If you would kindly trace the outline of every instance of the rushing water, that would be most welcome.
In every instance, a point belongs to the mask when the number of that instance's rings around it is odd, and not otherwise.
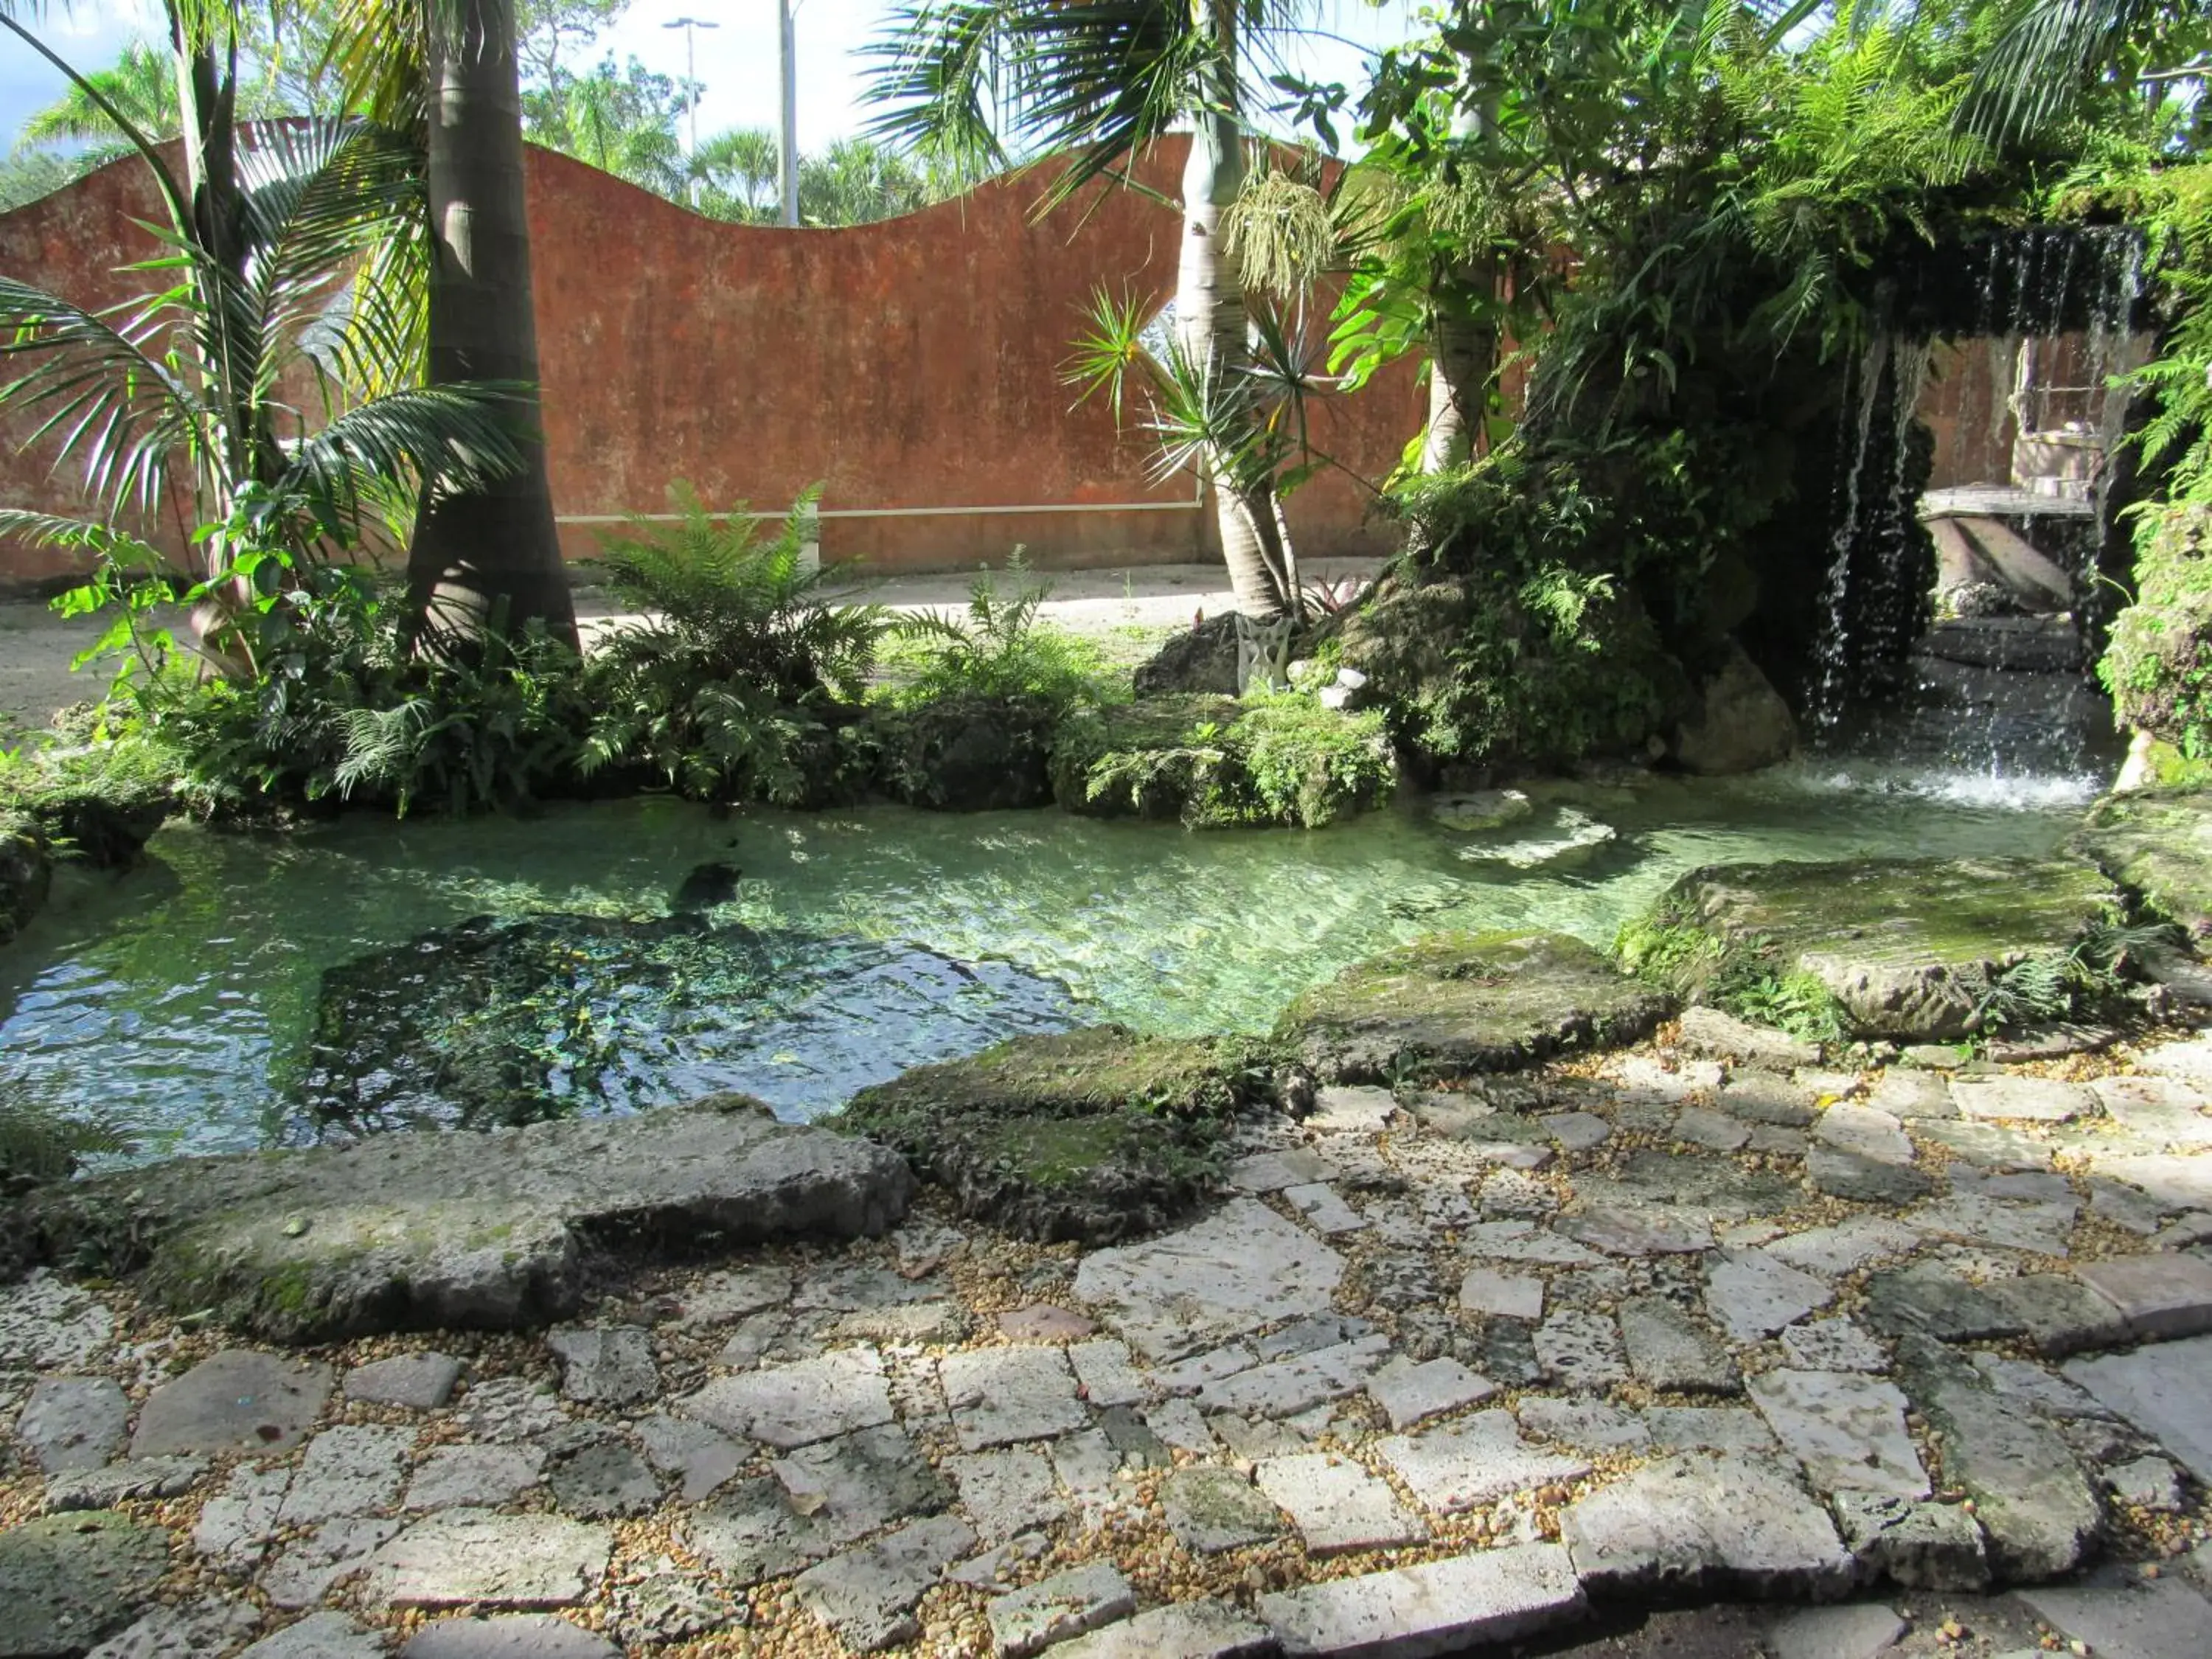
[[[65,873],[52,903],[0,961],[0,1089],[116,1113],[150,1131],[146,1152],[240,1149],[308,1138],[331,1121],[301,1113],[325,986],[395,988],[424,934],[477,917],[623,918],[609,937],[663,917],[691,871],[724,864],[696,919],[646,928],[657,956],[635,969],[580,945],[551,994],[485,1010],[497,1024],[540,1022],[564,1078],[582,1024],[595,1022],[619,1082],[598,1103],[648,1104],[718,1087],[749,1087],[795,1118],[827,1109],[858,1083],[1019,1030],[1105,1018],[1163,1033],[1265,1029],[1291,997],[1360,957],[1429,929],[1546,927],[1601,942],[1685,868],[1727,860],[2042,852],[2057,843],[2096,785],[2088,775],[2008,780],[1948,769],[1821,761],[1724,783],[1650,777],[1629,786],[1539,787],[1536,814],[1506,830],[1472,836],[1434,823],[1414,803],[1328,831],[1206,835],[1039,812],[957,817],[894,809],[726,817],[659,799],[554,810],[536,819],[392,823],[360,817],[277,838],[165,829],[140,867],[117,877]],[[1618,832],[1577,867],[1516,867],[1516,855],[1559,834],[1577,812]],[[687,952],[727,940],[736,953],[704,973]],[[531,936],[532,951],[562,949],[564,922]]]

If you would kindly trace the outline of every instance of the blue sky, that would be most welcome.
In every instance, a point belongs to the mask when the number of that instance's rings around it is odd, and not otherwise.
[[[698,76],[704,88],[699,119],[702,133],[735,125],[772,125],[775,118],[775,10],[771,0],[748,0],[741,7],[720,0],[635,0],[629,12],[592,50],[639,58],[651,67],[679,76],[684,72],[684,33],[662,26],[684,15],[719,20],[718,28],[696,33]],[[799,147],[812,151],[861,125],[860,64],[854,52],[877,36],[888,9],[882,0],[799,0],[796,11]],[[82,69],[108,63],[133,33],[159,34],[159,7],[142,0],[76,0],[71,6],[52,5],[33,30],[61,55]],[[1414,32],[1411,0],[1389,0],[1379,9],[1359,0],[1322,0],[1316,26],[1359,45],[1316,40],[1304,46],[1297,69],[1316,77],[1359,82],[1361,49],[1407,39]],[[0,129],[11,146],[26,115],[58,94],[62,78],[18,40],[9,35],[0,41]]]

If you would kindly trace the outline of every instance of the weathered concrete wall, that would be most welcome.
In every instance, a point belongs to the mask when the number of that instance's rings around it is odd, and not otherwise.
[[[1103,401],[1079,406],[1061,376],[1089,298],[1098,286],[1166,300],[1173,287],[1179,228],[1175,214],[1133,191],[1115,191],[1035,219],[1042,184],[1036,175],[992,182],[965,198],[881,224],[834,230],[760,228],[713,222],[564,156],[533,149],[527,157],[544,416],[556,506],[571,557],[595,551],[603,520],[665,510],[666,486],[687,479],[711,502],[781,510],[809,483],[823,483],[824,558],[862,558],[884,569],[943,568],[1001,560],[1018,543],[1040,566],[1106,566],[1211,558],[1214,531],[1188,476],[1155,482],[1148,447],[1135,433],[1119,434]],[[128,161],[0,219],[0,271],[76,299],[112,303],[151,286],[147,276],[114,273],[155,246],[131,220],[161,221],[157,197],[143,166]],[[1423,402],[1410,368],[1316,410],[1315,442],[1359,477],[1379,481],[1421,423]],[[1353,477],[1331,470],[1294,495],[1289,511],[1300,551],[1310,557],[1386,550],[1388,536],[1364,521],[1370,493]],[[15,455],[0,456],[0,502],[74,507],[74,477],[49,478],[42,458]],[[36,580],[69,569],[67,557],[0,545],[0,581]],[[1139,176],[1170,191],[1181,167],[1181,139],[1146,157]],[[21,438],[27,423],[0,422],[0,437]]]

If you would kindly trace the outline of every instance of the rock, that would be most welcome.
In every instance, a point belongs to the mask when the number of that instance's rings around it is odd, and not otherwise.
[[[1049,699],[1031,695],[996,696],[974,690],[953,689],[902,708],[870,703],[861,725],[877,755],[876,781],[894,800],[926,810],[964,812],[1030,810],[1048,805],[1053,797],[1048,757],[1059,711]]]
[[[1705,1301],[1714,1317],[1735,1341],[1752,1341],[1767,1336],[1834,1300],[1835,1291],[1831,1285],[1768,1255],[1755,1251],[1723,1252],[1708,1271]]]
[[[1741,1594],[1760,1598],[1832,1599],[1850,1587],[1856,1571],[1826,1513],[1774,1465],[1762,1459],[1690,1452],[1646,1467],[1569,1505],[1560,1516],[1560,1535],[1584,1587],[1592,1595]]]
[[[505,1504],[541,1480],[545,1453],[535,1447],[462,1444],[435,1447],[419,1466],[404,1495],[404,1507],[413,1511],[456,1508],[490,1509]]]
[[[1427,805],[1430,817],[1449,829],[1472,832],[1498,830],[1532,816],[1535,809],[1527,794],[1516,789],[1491,789],[1432,796]]]
[[[1389,1339],[1378,1334],[1285,1358],[1202,1384],[1198,1401],[1206,1410],[1286,1418],[1363,1389],[1370,1374],[1390,1351]]]
[[[1062,1644],[1055,1659],[1261,1659],[1278,1651],[1274,1635],[1228,1603],[1206,1599],[1156,1608]]]
[[[1868,1105],[1901,1120],[1957,1117],[1960,1110],[1943,1077],[1929,1072],[1893,1067],[1885,1072],[1869,1094]]]
[[[939,1374],[962,1448],[972,1451],[1018,1441],[1048,1437],[1083,1426],[1086,1418],[1067,1359],[1059,1350],[1037,1346],[968,1350],[947,1355],[940,1363]]]
[[[1317,1091],[1315,1108],[1304,1119],[1304,1127],[1322,1133],[1379,1133],[1386,1130],[1398,1107],[1389,1089],[1370,1086],[1324,1086]]]
[[[1079,1379],[1079,1392],[1093,1407],[1103,1408],[1139,1403],[1151,1397],[1152,1387],[1132,1363],[1127,1346],[1114,1339],[1100,1339],[1072,1345],[1066,1353]]]
[[[1343,1257],[1260,1203],[1239,1199],[1198,1224],[1146,1243],[1095,1251],[1083,1259],[1074,1281],[1076,1297],[1100,1309],[1108,1323],[1138,1352],[1154,1362],[1174,1359],[1279,1321],[1327,1312],[1345,1267]]]
[[[1858,1374],[1777,1369],[1752,1378],[1748,1391],[1784,1449],[1800,1461],[1813,1486],[1822,1492],[1863,1491],[1917,1500],[1929,1495],[1929,1482],[1905,1425],[1905,1396],[1889,1382]]]
[[[333,1586],[363,1571],[375,1551],[398,1533],[405,1523],[397,1519],[351,1516],[326,1521],[289,1544],[260,1574],[258,1585],[271,1606],[286,1609],[308,1608],[324,1600]]]
[[[718,1096],[683,1109],[536,1123],[513,1131],[374,1135],[350,1146],[203,1159],[183,1158],[46,1191],[31,1202],[33,1223],[58,1253],[109,1243],[118,1216],[131,1216],[149,1290],[174,1309],[216,1309],[229,1323],[277,1340],[319,1341],[392,1329],[524,1326],[573,1313],[581,1299],[590,1239],[640,1230],[742,1243],[794,1237],[879,1234],[905,1211],[912,1176],[892,1153],[821,1129],[776,1122],[756,1103]],[[301,1215],[316,1218],[303,1232],[286,1224]]]
[[[2038,1587],[2019,1592],[2019,1597],[2036,1615],[2072,1640],[2075,1650],[2094,1653],[2100,1659],[2186,1659],[2203,1651],[2206,1632],[2212,1630],[2212,1601],[2178,1580],[2163,1578],[2148,1582]]]
[[[514,1614],[484,1619],[460,1618],[443,1620],[422,1626],[400,1651],[399,1659],[622,1659],[621,1652],[604,1638],[555,1616],[544,1614]]]
[[[1699,1107],[1686,1107],[1676,1115],[1673,1127],[1674,1139],[1717,1152],[1730,1152],[1740,1149],[1750,1139],[1751,1129],[1734,1116],[1723,1112]]]
[[[2050,1147],[2023,1132],[1987,1122],[1923,1121],[1917,1127],[1923,1136],[1948,1148],[1957,1160],[1972,1166],[1996,1171],[2048,1170],[2052,1156]]]
[[[2124,1505],[2159,1513],[2176,1513],[2185,1506],[2179,1472],[2164,1458],[2144,1456],[2105,1471],[2106,1486],[2115,1499]]]
[[[276,1633],[258,1640],[240,1655],[238,1659],[381,1659],[387,1650],[384,1640],[344,1613],[335,1612],[314,1613]]]
[[[489,1607],[539,1608],[574,1605],[585,1601],[603,1578],[613,1543],[609,1528],[544,1514],[501,1515],[481,1510],[453,1509],[416,1522],[371,1558],[363,1591],[372,1607],[436,1607],[476,1604]]]
[[[264,1469],[247,1462],[234,1468],[222,1492],[203,1504],[191,1536],[195,1549],[227,1568],[246,1571],[258,1564],[276,1531],[276,1517],[290,1482],[290,1471],[282,1468]]]
[[[305,1455],[295,1470],[277,1517],[279,1526],[297,1526],[333,1516],[356,1515],[389,1507],[397,1500],[415,1437],[411,1430],[343,1425],[323,1430],[307,1443]]]
[[[1960,1506],[1871,1492],[1845,1491],[1832,1494],[1832,1505],[1844,1539],[1868,1581],[1885,1577],[1905,1588],[1947,1592],[1978,1591],[1989,1586],[1990,1572],[1981,1530],[1972,1514]]]
[[[2000,1305],[2016,1314],[2027,1340],[2040,1352],[2053,1358],[2114,1344],[2127,1336],[2127,1322],[2109,1300],[2074,1279],[2060,1274],[2031,1274],[1989,1283],[1985,1292]]]
[[[2192,1150],[2212,1145],[2212,1118],[2205,1115],[2207,1098],[2196,1089],[2172,1079],[2156,1076],[2118,1076],[2094,1080],[2087,1086],[2108,1116],[2135,1134],[2154,1141],[2169,1150]]]
[[[158,1607],[118,1635],[93,1649],[87,1659],[205,1659],[205,1656],[226,1651],[250,1637],[261,1621],[261,1611],[249,1603],[212,1598],[179,1607]]]
[[[1133,670],[1132,684],[1138,697],[1156,697],[1173,694],[1202,693],[1232,698],[1239,694],[1237,619],[1233,613],[1225,612],[1201,621],[1189,631],[1175,635],[1161,645],[1152,656]]]
[[[1553,1544],[1533,1543],[1472,1553],[1442,1561],[1329,1582],[1261,1596],[1257,1609],[1288,1656],[1358,1655],[1377,1659],[1413,1659],[1492,1647],[1571,1622],[1584,1614],[1585,1597],[1565,1550]]]
[[[1819,1064],[1822,1054],[1820,1045],[1771,1028],[1755,1024],[1709,1006],[1699,1005],[1684,1009],[1680,1020],[1680,1040],[1683,1047],[1754,1068],[1765,1067],[1781,1072]]]
[[[1284,1198],[1308,1224],[1325,1237],[1334,1237],[1362,1231],[1368,1225],[1364,1218],[1346,1203],[1332,1187],[1322,1182],[1282,1189]]]
[[[0,1659],[61,1659],[77,1655],[133,1623],[169,1565],[169,1534],[112,1512],[86,1512],[45,1517],[0,1531]]]
[[[1723,1084],[1717,1098],[1721,1108],[1732,1115],[1753,1122],[1789,1128],[1801,1128],[1811,1124],[1816,1114],[1818,1096],[1814,1090],[1777,1073],[1749,1071],[1736,1073]]]
[[[1217,1468],[1191,1467],[1171,1471],[1162,1483],[1162,1500],[1169,1528],[1184,1547],[1198,1554],[1217,1553],[1273,1539],[1284,1532],[1282,1517],[1273,1504],[1233,1471]]]
[[[547,1344],[562,1363],[563,1397],[580,1401],[621,1405],[653,1397],[659,1391],[659,1375],[652,1357],[651,1333],[641,1327],[556,1330],[548,1334]]]
[[[581,1425],[553,1444],[547,1466],[546,1481],[560,1510],[581,1519],[596,1520],[643,1514],[658,1506],[661,1497],[660,1485],[635,1449],[617,1434],[595,1425]]]
[[[1375,1451],[1420,1502],[1439,1513],[1449,1515],[1486,1505],[1517,1492],[1553,1483],[1576,1480],[1589,1472],[1588,1463],[1535,1449],[1522,1442],[1512,1414],[1502,1409],[1478,1412],[1457,1422],[1412,1435],[1388,1437],[1376,1444]]]
[[[352,1368],[343,1380],[343,1392],[349,1401],[419,1411],[433,1410],[447,1404],[465,1368],[461,1360],[441,1353],[426,1352],[401,1355]]]
[[[689,1519],[685,1535],[690,1550],[740,1590],[764,1579],[791,1574],[830,1553],[835,1547],[811,1517],[799,1514],[779,1481],[765,1478],[740,1480],[726,1486]]]
[[[1358,963],[1296,1000],[1278,1024],[1278,1038],[1294,1047],[1315,1074],[1334,1082],[1380,1082],[1413,1075],[1498,1070],[1528,1065],[1558,1054],[1632,1042],[1648,1034],[1671,1008],[1667,998],[1621,973],[1591,947],[1563,934],[1435,934]]]
[[[699,1503],[735,1474],[749,1459],[749,1454],[734,1441],[703,1424],[657,1412],[638,1420],[634,1425],[647,1460],[656,1470],[681,1477],[679,1495],[684,1503]]]
[[[1969,1030],[1987,987],[1989,969],[2039,951],[2069,949],[2087,924],[2118,914],[2118,895],[2093,868],[2062,860],[1869,860],[1729,866],[1696,870],[1679,879],[1627,935],[1632,941],[1700,936],[1706,943],[1655,957],[1675,993],[1693,1000],[1733,970],[1803,973],[1825,985],[1853,1035],[1910,1040],[1962,1036]]]
[[[143,1407],[130,1451],[134,1460],[178,1454],[221,1454],[242,1451],[267,1455],[293,1449],[322,1410],[332,1386],[329,1366],[289,1362],[273,1355],[246,1350],[228,1350],[216,1353],[177,1379],[155,1388]]]
[[[2066,1121],[2095,1109],[2096,1099],[2085,1087],[2030,1075],[1954,1079],[1950,1085],[1951,1096],[1964,1116],[1974,1120]]]
[[[545,1435],[564,1425],[571,1419],[550,1388],[533,1379],[518,1376],[486,1378],[471,1385],[456,1414],[458,1422],[471,1438],[499,1443],[515,1443]]]
[[[2172,1252],[2134,1257],[2110,1257],[2084,1263],[2076,1270],[2082,1283],[2119,1311],[2129,1336],[2142,1341],[2191,1336],[2212,1330],[2212,1261]]]
[[[1763,1419],[1755,1411],[1745,1407],[1651,1407],[1642,1413],[1652,1444],[1662,1452],[1704,1449],[1741,1454],[1771,1454],[1776,1449],[1774,1440]]]
[[[961,1504],[981,1542],[996,1543],[1032,1529],[1054,1524],[1066,1514],[1066,1504],[1059,1495],[1049,1461],[1042,1453],[1023,1450],[1003,1450],[949,1457],[943,1465],[957,1486]]]
[[[130,1500],[182,1496],[194,1486],[209,1467],[204,1458],[166,1457],[118,1462],[99,1469],[70,1471],[55,1476],[46,1483],[46,1508],[49,1513],[106,1509]]]
[[[2069,848],[2089,860],[2125,887],[2142,895],[2160,913],[2181,924],[2198,939],[2212,933],[2212,870],[2204,797],[2189,789],[2153,789],[2106,796],[2093,805]],[[2176,638],[2194,638],[2192,629]]]
[[[1612,1132],[1611,1126],[1606,1119],[1593,1114],[1577,1111],[1547,1115],[1539,1120],[1563,1152],[1573,1152],[1592,1150],[1609,1138]]]
[[[965,1524],[950,1516],[938,1516],[915,1522],[872,1543],[833,1558],[799,1575],[793,1587],[799,1601],[854,1650],[866,1653],[915,1638],[921,1632],[911,1610],[946,1566],[974,1547],[975,1535]]]
[[[1613,1320],[1601,1314],[1575,1310],[1555,1310],[1534,1332],[1536,1354],[1547,1376],[1568,1388],[1581,1390],[1601,1390],[1628,1377],[1628,1367],[1620,1333]]]
[[[2095,1160],[2096,1173],[2137,1188],[2168,1211],[2212,1210],[2212,1152],[2190,1155],[2167,1154],[2098,1157]]]
[[[1866,1285],[1866,1316],[1877,1329],[1893,1335],[1917,1330],[1950,1342],[2015,1336],[2026,1331],[2026,1322],[2016,1310],[2002,1303],[1986,1289],[1970,1283],[1954,1270],[1935,1261],[1923,1261],[1907,1268],[1872,1274]]]
[[[1847,1316],[1793,1324],[1780,1334],[1781,1345],[1790,1364],[1805,1370],[1879,1372],[1887,1370],[1887,1356],[1878,1342]]]
[[[1695,1254],[1712,1248],[1711,1221],[1703,1214],[1686,1213],[1647,1204],[1601,1202],[1586,1198],[1582,1212],[1564,1217],[1556,1224],[1558,1232],[1608,1254],[1632,1257],[1667,1254]]]
[[[1431,1417],[1484,1401],[1497,1393],[1496,1385],[1451,1358],[1441,1358],[1417,1364],[1395,1359],[1376,1370],[1367,1382],[1367,1394],[1382,1411],[1392,1430],[1405,1430]]]
[[[1126,1578],[1109,1563],[1102,1561],[1058,1573],[994,1601],[987,1611],[994,1653],[1001,1659],[1024,1659],[1060,1642],[1133,1614],[1136,1599]]]
[[[1488,1317],[1504,1317],[1534,1322],[1542,1317],[1545,1292],[1544,1280],[1536,1277],[1503,1274],[1486,1267],[1471,1268],[1462,1278],[1457,1299],[1462,1311]]]
[[[1619,1320],[1631,1371],[1646,1386],[1662,1390],[1729,1395],[1740,1392],[1741,1384],[1736,1366],[1714,1335],[1671,1302],[1659,1296],[1635,1297],[1620,1306]]]
[[[2212,1398],[2203,1382],[2212,1372],[2212,1335],[2183,1340],[2142,1347],[2131,1352],[2070,1362],[2063,1368],[2064,1376],[2112,1411],[2158,1442],[2166,1452],[2179,1460],[2202,1485],[2212,1486]]]
[[[2040,1175],[2010,1175],[1980,1177],[1971,1170],[1954,1169],[1951,1176],[1952,1191],[1948,1197],[1915,1207],[1910,1220],[1930,1234],[1948,1235],[1973,1246],[1996,1246],[2050,1255],[2065,1256],[2078,1207],[2063,1180]],[[2053,1181],[2058,1196],[2043,1196],[2022,1188],[2018,1183]]]
[[[103,1468],[123,1450],[130,1407],[120,1387],[109,1377],[42,1377],[35,1385],[15,1425],[15,1433],[30,1447],[41,1471],[49,1474]]]
[[[1907,1623],[1890,1607],[1875,1603],[1858,1604],[1806,1609],[1784,1616],[1771,1627],[1767,1641],[1772,1659],[1879,1659],[1907,1632]]]
[[[1082,1340],[1093,1334],[1096,1326],[1089,1319],[1054,1304],[1037,1304],[1000,1314],[996,1321],[1000,1333],[1012,1341],[1061,1343]]]
[[[684,1412],[731,1434],[757,1440],[779,1449],[789,1449],[854,1431],[890,1423],[894,1414],[879,1356],[871,1348],[838,1350],[817,1358],[714,1380],[678,1404]]]
[[[2056,1376],[2040,1364],[1978,1350],[1967,1357],[1991,1388],[2045,1416],[2061,1420],[2081,1418],[2104,1419],[2111,1414],[2083,1389]]]
[[[1797,748],[1797,731],[1789,706],[1739,644],[1729,641],[1726,657],[1717,673],[1698,690],[1697,700],[1675,730],[1670,747],[1671,759],[1686,771],[1700,775],[1732,775],[1758,770],[1786,760]]]
[[[1387,1484],[1347,1460],[1329,1454],[1312,1453],[1269,1459],[1260,1463],[1255,1475],[1260,1491],[1290,1516],[1300,1531],[1308,1553],[1319,1555],[1425,1542],[1428,1528],[1401,1506]]]
[[[1814,1147],[1806,1155],[1807,1182],[1818,1192],[1859,1202],[1898,1205],[1910,1202],[1933,1190],[1932,1180],[1918,1170],[1825,1147]]]
[[[1640,1415],[1586,1395],[1562,1398],[1523,1395],[1516,1413],[1524,1431],[1581,1450],[1599,1451],[1646,1449],[1652,1443],[1650,1429]]]
[[[1814,1137],[1838,1150],[1880,1163],[1900,1166],[1912,1164],[1915,1151],[1903,1132],[1899,1121],[1888,1113],[1871,1107],[1838,1103],[1824,1110],[1813,1126]]]

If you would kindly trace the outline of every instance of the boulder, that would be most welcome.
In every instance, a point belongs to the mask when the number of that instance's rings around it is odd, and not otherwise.
[[[2160,789],[2109,796],[2095,803],[2072,841],[2069,850],[2087,860],[2125,889],[2140,895],[2155,910],[2188,929],[2196,939],[2212,938],[2212,792],[2183,789]]]
[[[167,1530],[109,1510],[48,1516],[0,1531],[0,1655],[11,1659],[63,1659],[82,1654],[138,1617],[167,1567],[170,1543]]]
[[[1753,864],[1707,866],[1682,876],[1644,916],[1623,930],[1620,951],[1630,965],[1685,999],[1704,1000],[1746,979],[1808,977],[1824,988],[1850,1035],[1917,1041],[1956,1038],[1975,1030],[1978,1010],[1996,974],[2033,954],[2069,950],[2091,925],[2119,915],[2120,895],[2088,864],[2056,858]]]
[[[1234,612],[1225,612],[1213,617],[1199,619],[1191,629],[1167,640],[1151,658],[1133,671],[1133,687],[1139,698],[1182,693],[1234,696],[1238,691],[1237,618]]]
[[[1302,994],[1283,1015],[1277,1034],[1315,1073],[1328,1083],[1395,1081],[1411,1073],[1435,1074],[1514,1068],[1577,1049],[1624,1045],[1648,1035],[1674,1008],[1672,997],[1621,973],[1604,956],[1577,939],[1557,933],[1435,934],[1352,965],[1334,980]]]
[[[514,1130],[383,1135],[356,1145],[170,1162],[34,1194],[23,1207],[28,1232],[54,1258],[143,1273],[146,1289],[180,1312],[213,1308],[226,1323],[278,1341],[319,1342],[395,1329],[525,1327],[573,1315],[580,1304],[593,1248],[616,1238],[737,1245],[786,1238],[880,1234],[904,1213],[914,1184],[904,1162],[884,1149],[820,1128],[779,1123],[758,1101],[720,1096],[636,1116],[538,1123]]]
[[[1722,670],[1700,688],[1695,705],[1675,728],[1669,750],[1672,760],[1684,769],[1700,775],[1729,775],[1757,770],[1787,759],[1796,748],[1799,735],[1790,708],[1741,647],[1732,641]]]
[[[995,696],[962,691],[908,708],[872,713],[866,728],[878,752],[878,779],[884,792],[905,804],[929,810],[969,811],[1032,809],[1049,805],[1053,795],[1048,761],[1057,711],[1047,699],[1032,696]]]
[[[1255,1046],[1236,1040],[1154,1038],[1109,1024],[1062,1034],[1020,1036],[967,1059],[920,1067],[858,1092],[835,1122],[896,1149],[924,1176],[948,1188],[962,1214],[981,1218],[1020,1236],[1042,1240],[1112,1241],[1152,1231],[1194,1207],[1224,1166],[1223,1152],[1238,1110],[1268,1087]]]

